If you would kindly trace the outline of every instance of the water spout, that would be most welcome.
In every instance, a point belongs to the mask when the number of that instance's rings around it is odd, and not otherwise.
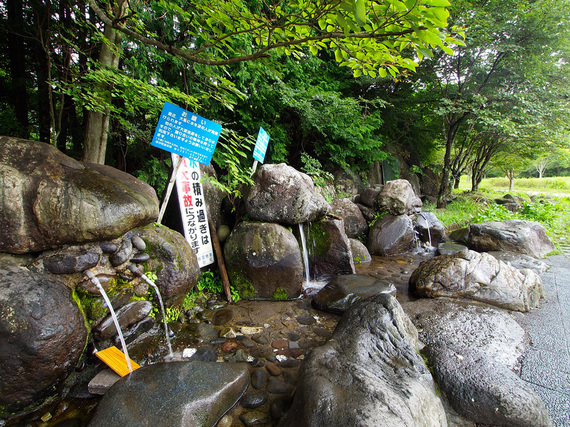
[[[127,348],[116,314],[108,297],[104,289],[99,280],[93,272],[89,270],[85,270],[84,274],[98,289],[100,293],[104,299],[112,318],[120,340],[123,352],[125,356],[126,362],[130,373],[134,372],[133,371]]]
[[[302,223],[298,223],[299,227],[300,236],[302,247],[302,255],[304,264],[305,280],[303,285],[309,284],[310,280],[310,275],[309,262],[307,246],[306,241],[306,237],[304,231],[304,227]]]
[[[136,266],[131,264],[126,267],[133,273],[133,274],[141,278],[148,284],[153,288],[158,298],[161,311],[163,317],[163,321],[165,332],[169,352],[169,356],[172,360],[173,356],[173,353],[171,344],[169,331],[166,318],[166,315],[163,302],[160,291],[157,285],[144,274],[138,270]]]

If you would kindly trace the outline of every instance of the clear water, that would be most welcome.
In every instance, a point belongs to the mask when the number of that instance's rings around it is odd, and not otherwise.
[[[172,360],[173,354],[171,343],[170,336],[167,324],[166,315],[163,302],[160,291],[157,285],[145,275],[141,274],[141,278],[154,289],[158,298],[161,311],[163,319],[164,328],[169,352],[169,356]]]

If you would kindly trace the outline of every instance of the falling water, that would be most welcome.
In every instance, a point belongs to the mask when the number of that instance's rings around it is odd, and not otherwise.
[[[304,264],[305,276],[305,280],[304,285],[308,284],[310,281],[310,276],[309,263],[307,246],[306,241],[306,237],[304,231],[304,227],[302,223],[299,223],[299,228],[302,247],[302,255]]]
[[[99,280],[92,271],[86,270],[84,273],[98,289],[100,293],[104,299],[107,306],[111,315],[117,331],[121,344],[123,352],[125,356],[126,361],[130,374],[133,370],[126,345],[116,314],[104,289]]]
[[[158,298],[161,311],[163,317],[163,321],[165,332],[169,353],[170,358],[174,357],[171,345],[170,336],[167,324],[166,315],[163,302],[160,291],[157,285],[144,274],[139,271],[134,265],[129,265],[127,268],[134,274],[140,277],[155,290],[156,294]]]
[[[430,224],[428,220],[424,215],[423,213],[420,213],[419,216],[424,219],[425,223],[426,221],[426,226],[428,234],[429,247],[432,247],[432,241],[430,228]]]

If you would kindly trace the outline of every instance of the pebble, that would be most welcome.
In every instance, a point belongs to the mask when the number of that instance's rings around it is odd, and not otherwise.
[[[286,394],[290,392],[290,387],[277,377],[274,376],[269,378],[267,385],[267,392],[275,394]]]
[[[280,340],[276,340],[271,343],[271,346],[276,349],[280,349],[289,347],[289,341],[285,339],[278,339]]]
[[[311,325],[315,323],[315,319],[309,314],[307,313],[297,317],[296,319],[299,324],[306,325]]]
[[[263,369],[258,368],[253,370],[251,374],[251,384],[254,388],[259,390],[264,388],[266,380],[267,380],[267,374],[265,370]]]
[[[273,376],[277,376],[281,374],[282,371],[281,370],[278,366],[271,362],[267,362],[265,365],[266,370]]]
[[[212,317],[212,323],[217,326],[219,326],[223,325],[228,322],[232,319],[234,315],[232,310],[230,309],[223,309],[216,311]]]
[[[149,260],[150,259],[150,255],[148,253],[140,252],[136,254],[130,259],[130,263],[131,262],[135,264],[141,264]]]
[[[202,347],[197,350],[194,355],[193,354],[190,358],[191,361],[195,361],[214,362],[217,360],[217,355],[216,351],[210,348],[206,347]]]
[[[255,393],[251,393],[244,395],[240,402],[241,406],[248,409],[254,409],[259,407],[263,405],[267,402],[268,398],[266,394],[262,392],[257,392]]]
[[[269,340],[267,336],[263,334],[257,334],[252,337],[254,341],[258,343],[258,344],[265,345],[269,343]]]
[[[226,341],[222,346],[222,351],[227,352],[225,353],[230,352],[236,349],[238,346],[237,342],[233,341]]]
[[[109,242],[104,242],[100,244],[100,247],[103,253],[107,254],[111,254],[117,251],[118,250],[118,246],[116,244]]]
[[[292,401],[289,397],[281,396],[273,401],[270,406],[270,414],[273,419],[279,419],[283,417],[291,405]]]
[[[208,342],[218,337],[218,333],[217,331],[212,325],[204,323],[200,323],[198,326],[197,330],[200,337],[204,342]]]
[[[218,345],[223,344],[228,340],[224,337],[217,337],[213,339],[208,343],[211,345]]]
[[[297,340],[301,339],[301,335],[295,332],[290,332],[288,335],[288,339],[291,341],[299,341]]]
[[[292,368],[297,367],[300,365],[300,361],[297,360],[293,358],[286,358],[286,360],[280,361],[280,362],[279,366],[283,368]]]
[[[243,424],[247,427],[258,425],[263,425],[267,424],[270,420],[268,415],[260,411],[249,411],[239,416]]]
[[[143,239],[139,236],[138,235],[134,235],[131,239],[131,241],[133,245],[136,249],[140,251],[144,251],[146,248],[146,244]]]

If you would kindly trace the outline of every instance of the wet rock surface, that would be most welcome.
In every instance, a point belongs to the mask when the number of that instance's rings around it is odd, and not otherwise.
[[[471,224],[467,230],[463,235],[463,241],[459,243],[464,243],[472,249],[478,251],[507,251],[529,255],[538,258],[543,258],[549,253],[556,249],[553,243],[546,235],[545,229],[538,223],[530,221],[514,220],[499,222],[488,222],[476,224]],[[461,236],[459,229],[456,236]]]
[[[396,179],[398,180],[387,181],[376,199],[376,206],[380,212],[387,212],[392,215],[397,216],[407,214],[420,209],[422,205],[422,201],[415,193],[412,186],[409,181],[402,179]]]
[[[48,280],[34,271],[25,267],[25,257],[16,257],[0,253],[0,418],[26,409],[31,410],[48,398],[57,394],[66,378],[73,370],[86,344],[87,332],[81,312],[73,299],[71,290],[61,283]]]
[[[331,205],[333,214],[344,220],[344,226],[346,234],[349,238],[357,238],[368,232],[368,224],[358,206],[349,199],[347,198],[343,198],[339,199],[335,199]]]
[[[390,214],[385,216],[380,220],[376,221],[370,230],[367,241],[367,247],[372,255],[389,256],[403,254],[408,252],[415,248],[416,244],[416,236],[411,218],[407,215],[399,215],[395,216]]]
[[[322,217],[331,212],[331,208],[323,196],[317,193],[312,180],[309,176],[283,163],[275,165],[268,164],[261,166],[253,176],[255,183],[246,196],[245,201],[246,210],[252,220],[278,223],[295,224],[311,221]]]
[[[69,244],[77,244],[115,239],[135,227],[153,222],[158,217],[158,199],[152,187],[128,174],[107,166],[83,163],[66,156],[50,144],[2,136],[0,140],[0,182],[5,192],[1,201],[0,216],[0,251],[18,254],[41,251]]]
[[[151,365],[141,368],[114,384],[101,401],[89,426],[94,427],[100,426],[105,427],[135,425],[156,426],[160,425],[177,426],[213,426],[241,397],[249,384],[249,374],[246,364],[195,362],[172,362]]]
[[[351,306],[357,302],[374,295],[383,293],[395,296],[396,292],[396,287],[393,283],[383,280],[376,279],[367,275],[362,275],[354,274],[338,276],[330,282],[321,290],[317,294],[313,300],[313,306],[317,309],[334,313],[342,314]]]
[[[382,294],[353,305],[340,320],[331,340],[324,345],[314,349],[304,364],[291,410],[279,425],[284,426],[328,426],[332,425],[361,426],[447,426],[446,415],[442,404],[436,393],[430,374],[422,359],[417,352],[417,332],[393,296]]]
[[[410,278],[410,290],[418,296],[431,298],[442,297],[456,297],[467,298],[487,303],[512,310],[527,311],[538,306],[540,299],[545,295],[540,276],[532,270],[526,269],[519,270],[500,261],[488,254],[471,251],[463,251],[453,255],[441,255],[430,260],[424,262],[415,270]]]
[[[224,250],[224,254],[230,279],[236,288],[244,298],[252,299],[257,298],[272,298],[279,299],[294,298],[300,296],[303,277],[303,264],[299,245],[293,233],[279,224],[251,222],[244,221],[233,230],[226,243]]]

